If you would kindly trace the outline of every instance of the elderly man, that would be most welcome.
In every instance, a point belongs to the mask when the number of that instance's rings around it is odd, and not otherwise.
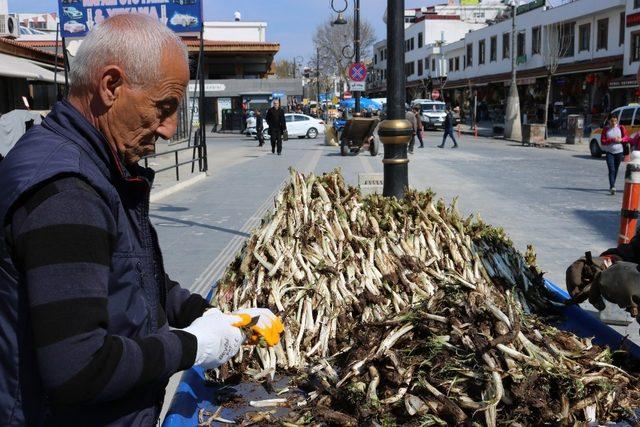
[[[246,337],[240,328],[247,319],[259,321],[256,330],[271,328],[281,332],[281,325],[268,309],[254,309],[232,315],[210,307],[200,295],[191,295],[166,275],[156,233],[147,215],[153,171],[138,166],[139,158],[152,152],[157,138],[171,138],[177,127],[177,110],[189,80],[187,53],[180,39],[155,20],[138,15],[120,15],[104,22],[90,33],[77,53],[71,72],[72,84],[69,99],[58,103],[40,126],[34,127],[19,141],[0,166],[0,217],[3,221],[0,236],[0,425],[153,425],[157,422],[168,377],[195,364],[215,368],[236,355]]]

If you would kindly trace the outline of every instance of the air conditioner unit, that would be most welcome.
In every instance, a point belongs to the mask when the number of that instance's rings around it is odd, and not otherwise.
[[[13,38],[18,38],[20,35],[19,21],[17,17],[13,15],[0,15],[0,37]]]

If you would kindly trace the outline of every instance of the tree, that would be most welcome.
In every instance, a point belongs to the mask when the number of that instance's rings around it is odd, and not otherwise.
[[[566,57],[573,45],[573,33],[570,29],[570,24],[557,23],[545,26],[546,37],[545,35],[544,55],[545,67],[547,71],[547,82],[544,122],[547,127],[548,121],[550,98],[553,77],[557,71],[561,59]]]
[[[349,63],[353,62],[354,54],[353,48],[354,42],[354,20],[352,15],[347,20],[347,24],[332,26],[333,18],[330,18],[316,28],[314,36],[314,48],[320,49],[321,55],[326,59],[320,61],[320,73],[326,76],[336,75],[341,77],[343,80],[347,80],[347,67]],[[375,39],[375,31],[372,25],[361,17],[360,22],[361,58],[371,57],[371,52]],[[314,53],[314,57],[308,63],[314,68],[317,61]],[[344,54],[351,56],[351,58],[346,58]]]
[[[275,75],[279,78],[292,78],[294,77],[294,61],[292,60],[282,59],[275,62]],[[297,69],[295,75],[299,77],[300,74]],[[298,67],[301,65],[298,63],[296,63],[295,66]]]

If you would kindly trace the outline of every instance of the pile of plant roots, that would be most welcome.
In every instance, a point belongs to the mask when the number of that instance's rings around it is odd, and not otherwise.
[[[282,316],[286,329],[280,344],[272,348],[246,348],[229,367],[257,379],[267,378],[277,371],[288,372],[308,394],[292,402],[287,424],[372,425],[527,425],[607,422],[633,418],[634,408],[640,408],[640,386],[637,379],[613,361],[614,353],[556,328],[537,312],[551,304],[530,247],[523,257],[500,229],[488,226],[476,217],[462,218],[454,204],[447,206],[430,192],[409,192],[403,201],[374,195],[363,198],[357,189],[346,186],[339,171],[317,177],[291,171],[291,182],[277,195],[274,212],[265,218],[218,284],[215,302],[225,310],[258,306],[268,307]]]

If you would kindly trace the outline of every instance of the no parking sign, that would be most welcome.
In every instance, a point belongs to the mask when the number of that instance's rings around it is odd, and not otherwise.
[[[367,74],[367,70],[365,64],[361,62],[357,62],[349,65],[347,72],[348,77],[350,81],[349,82],[350,89],[354,91],[364,91],[366,88],[365,82]]]

